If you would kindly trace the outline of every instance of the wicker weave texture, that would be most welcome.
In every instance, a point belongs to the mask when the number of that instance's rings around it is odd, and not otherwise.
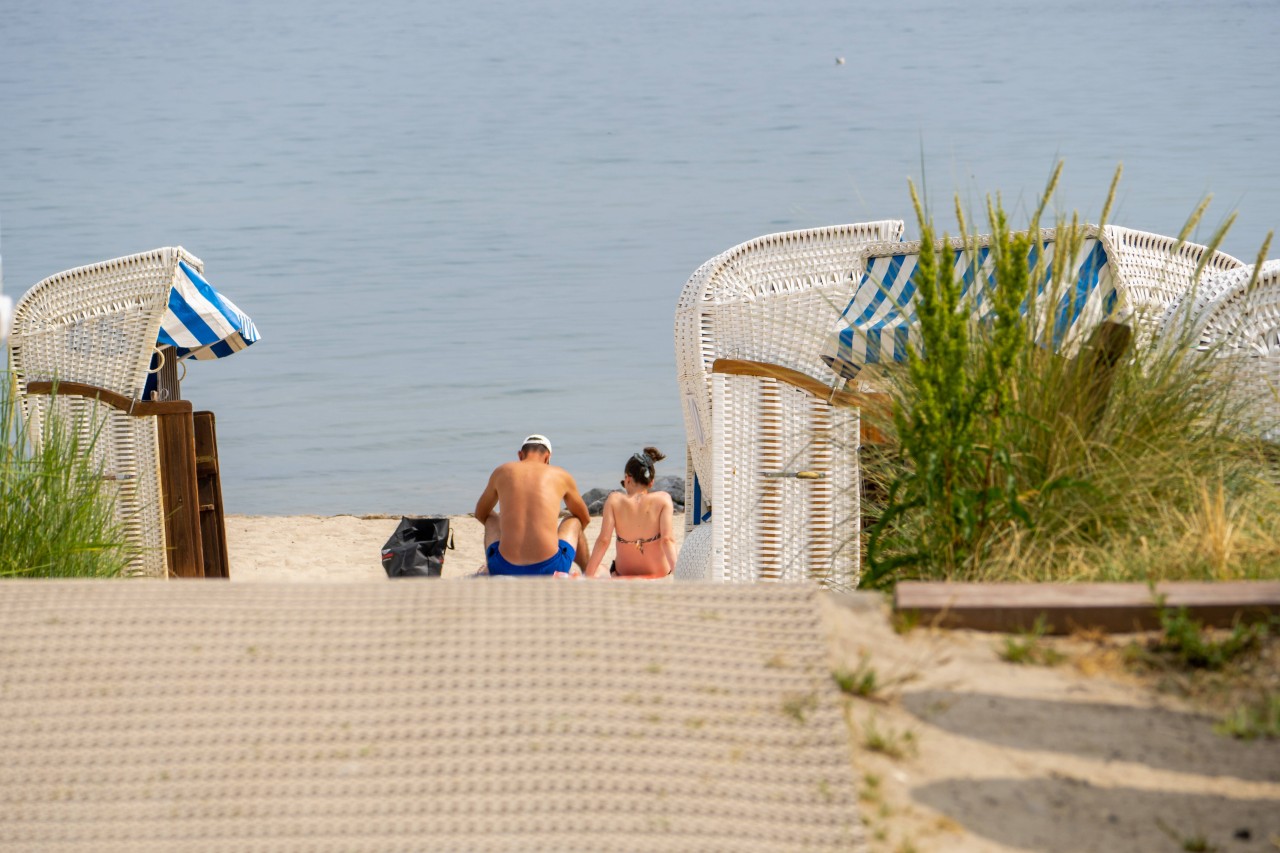
[[[487,579],[362,585],[228,585],[211,582],[11,582],[0,599],[0,711],[6,724],[0,731],[0,846],[7,850],[311,850],[857,850],[863,847],[848,740],[828,668],[813,587],[607,584]]]
[[[710,574],[712,562],[711,557],[713,523],[709,521],[692,528],[684,537],[673,574],[677,581],[704,581],[713,580]]]
[[[859,577],[858,533],[860,526],[857,411],[844,407],[834,407],[808,393],[776,380],[746,376],[714,375],[713,380],[713,480],[718,486],[713,524],[710,575],[713,580],[736,582],[813,580],[832,588],[856,588]],[[817,475],[816,480],[795,477],[798,472]]]
[[[1265,329],[1275,321],[1269,315],[1270,291],[1275,290],[1280,276],[1280,260],[1266,261],[1261,267],[1250,264],[1205,276],[1197,289],[1182,300],[1163,319],[1159,337],[1176,341],[1188,335],[1192,344],[1205,351],[1217,345],[1234,340],[1239,345],[1247,345],[1241,335],[1254,339],[1253,344],[1265,338]],[[1250,315],[1259,314],[1255,321]]]
[[[686,481],[696,472],[708,493],[715,494],[711,480],[710,427],[711,421],[710,370],[717,357],[763,361],[794,369],[827,383],[837,378],[820,359],[821,345],[861,276],[863,249],[868,242],[899,239],[904,229],[902,220],[888,220],[769,234],[738,245],[704,263],[688,280],[679,298],[675,320],[675,339],[678,380],[684,400],[686,427],[693,467]]]
[[[13,356],[16,373],[24,380],[73,381],[98,386],[134,399],[140,397],[180,259],[200,271],[203,262],[178,247],[160,249],[68,270],[40,281],[21,298],[15,311]]]
[[[1280,440],[1280,261],[1272,260],[1258,267],[1247,265],[1207,279],[1192,301],[1166,318],[1161,335],[1178,344],[1186,341],[1227,361],[1228,366],[1224,374],[1241,403],[1248,430],[1257,432],[1270,441]]]
[[[1197,282],[1196,269],[1203,263],[1201,275],[1205,278],[1243,266],[1241,261],[1221,251],[1209,252],[1207,247],[1165,236],[1117,226],[1103,226],[1100,234],[1118,284],[1118,289],[1136,321],[1136,345],[1143,346],[1149,344],[1159,331],[1165,318],[1175,305],[1192,291]]]

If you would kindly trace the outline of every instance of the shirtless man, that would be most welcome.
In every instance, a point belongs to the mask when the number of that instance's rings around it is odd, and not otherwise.
[[[485,527],[486,561],[489,575],[535,575],[572,574],[574,563],[585,569],[590,554],[584,531],[590,519],[573,477],[564,469],[550,465],[551,444],[545,436],[534,434],[526,438],[516,461],[503,464],[494,470],[485,489],[477,503],[474,515]],[[562,500],[572,515],[557,524]],[[494,509],[501,503],[501,517]]]

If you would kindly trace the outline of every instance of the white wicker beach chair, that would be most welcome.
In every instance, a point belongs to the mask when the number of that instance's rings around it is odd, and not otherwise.
[[[759,237],[728,250],[700,266],[683,288],[675,318],[676,354],[687,432],[686,529],[713,521],[711,535],[688,536],[685,540],[711,546],[701,573],[682,553],[682,577],[699,576],[722,581],[819,579],[832,586],[856,585],[858,570],[857,411],[832,408],[824,392],[839,378],[818,358],[825,335],[862,275],[861,259],[866,243],[900,238],[904,223],[892,220],[779,233]],[[773,376],[729,375],[714,371],[716,361],[762,362],[794,373],[790,381]],[[788,476],[803,471],[815,475],[812,480]],[[810,391],[797,386],[796,379],[809,379]],[[707,512],[714,503],[714,520]]]
[[[56,411],[60,423],[75,426],[84,447],[92,443],[94,460],[101,468],[107,487],[113,487],[117,515],[130,542],[139,549],[130,569],[132,573],[162,577],[167,574],[166,535],[162,508],[157,419],[175,405],[141,402],[160,327],[181,260],[200,271],[203,262],[179,248],[166,248],[69,270],[40,281],[21,298],[16,307],[11,345],[12,362],[24,411],[34,437],[39,438],[50,411]],[[54,397],[43,387],[52,381],[60,385]]]
[[[685,286],[676,315],[676,350],[688,438],[686,528],[712,521],[708,579],[737,580],[818,578],[832,585],[856,584],[859,519],[857,453],[860,430],[856,395],[844,397],[845,406],[829,405],[848,380],[865,379],[864,366],[903,359],[914,331],[913,274],[921,243],[900,241],[902,222],[886,221],[764,236],[731,249],[700,267]],[[1209,274],[1240,267],[1241,262],[1219,251],[1205,258],[1206,247],[1117,226],[1085,227],[1080,253],[1070,261],[1071,285],[1042,316],[1061,351],[1069,353],[1104,318],[1135,324],[1139,345],[1147,344],[1172,304],[1191,288],[1199,265]],[[976,270],[969,255],[958,255],[956,273],[980,292],[988,275],[987,237],[978,237]],[[1036,252],[1049,256],[1055,248],[1055,231],[1041,230]]]
[[[1249,429],[1256,430],[1268,441],[1280,441],[1280,260],[1272,260],[1255,269],[1254,265],[1243,266],[1208,278],[1190,300],[1167,315],[1160,337],[1176,344],[1188,343],[1200,350],[1230,360],[1229,379],[1242,404]]]

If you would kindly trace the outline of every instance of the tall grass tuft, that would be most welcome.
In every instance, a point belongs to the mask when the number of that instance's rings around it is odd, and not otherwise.
[[[1048,269],[1033,242],[1060,171],[1056,170],[1026,232],[1012,232],[998,196],[986,206],[995,279],[989,322],[975,323],[954,271],[952,252],[934,250],[937,231],[911,187],[922,240],[916,298],[920,341],[903,366],[884,371],[882,381],[892,403],[876,425],[888,438],[888,446],[864,458],[864,477],[874,485],[863,585],[884,588],[906,578],[982,580],[1143,580],[1275,577],[1280,566],[1280,498],[1273,451],[1257,437],[1225,359],[1195,349],[1186,337],[1157,345],[1132,346],[1127,328],[1105,324],[1074,351],[1061,349],[1062,332],[1052,314],[1073,273],[1068,262],[1086,237],[1077,219],[1058,218],[1053,259]],[[957,204],[957,217],[966,252],[977,249]],[[1224,228],[1209,243],[1216,247]]]
[[[112,501],[104,492],[101,474],[90,460],[92,455],[77,431],[63,428],[52,415],[45,422],[40,442],[34,442],[17,404],[13,376],[7,372],[0,374],[0,577],[116,577],[123,572],[132,553],[117,522]]]

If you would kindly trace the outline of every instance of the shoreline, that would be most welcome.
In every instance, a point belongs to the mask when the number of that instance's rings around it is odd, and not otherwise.
[[[231,582],[290,581],[362,582],[387,578],[381,564],[381,547],[393,533],[403,515],[378,513],[371,514],[307,515],[225,515]],[[448,515],[455,548],[445,554],[443,578],[472,576],[484,563],[483,528],[472,515]],[[674,535],[677,554],[684,539],[683,514],[676,514]],[[593,547],[600,528],[600,518],[594,515],[586,531],[587,542]],[[613,558],[614,545],[611,541],[606,550],[605,565]]]

